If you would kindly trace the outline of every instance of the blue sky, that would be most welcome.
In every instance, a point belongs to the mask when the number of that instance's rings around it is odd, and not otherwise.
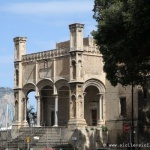
[[[90,32],[95,29],[96,22],[92,17],[93,15],[92,8],[93,10],[94,0],[0,0],[0,59],[0,87],[9,87],[13,88],[14,84],[14,62],[13,64],[14,56],[14,47],[13,38],[17,36],[27,36],[27,47],[26,54],[30,53],[53,49],[55,48],[55,43],[60,42],[65,40],[69,40],[70,35],[68,25],[76,22],[85,24],[84,37],[90,35]]]

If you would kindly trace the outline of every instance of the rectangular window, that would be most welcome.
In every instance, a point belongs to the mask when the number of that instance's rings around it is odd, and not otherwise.
[[[120,100],[121,114],[122,117],[126,117],[126,97],[121,97]]]

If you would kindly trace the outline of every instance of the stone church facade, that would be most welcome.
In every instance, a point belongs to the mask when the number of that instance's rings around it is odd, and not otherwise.
[[[77,23],[69,25],[70,35],[70,40],[56,44],[56,49],[34,53],[26,54],[26,37],[14,37],[14,50],[15,54],[14,63],[14,86],[15,108],[15,119],[14,126],[20,127],[24,127],[28,125],[26,120],[27,104],[28,99],[27,95],[32,91],[36,91],[37,109],[37,127],[42,125],[58,127],[61,126],[67,126],[68,128],[85,127],[90,127],[88,126],[97,127],[106,126],[112,137],[119,131],[123,132],[123,125],[127,122],[131,122],[131,87],[123,87],[119,85],[115,87],[111,86],[110,82],[105,78],[105,74],[103,71],[103,62],[102,55],[99,51],[98,47],[95,45],[94,40],[90,37],[83,38],[84,24]],[[134,118],[137,119],[137,109],[134,109]],[[137,108],[137,102],[138,101],[134,101],[134,107]],[[136,100],[137,98],[136,88],[134,95]]]

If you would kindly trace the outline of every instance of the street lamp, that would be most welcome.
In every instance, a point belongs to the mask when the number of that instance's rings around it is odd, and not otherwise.
[[[132,86],[131,93],[132,94],[131,101],[131,142],[132,146],[131,144],[131,149],[134,150],[134,146],[133,148],[134,142],[134,109],[133,104],[134,106],[133,100],[133,96],[134,88],[133,90],[134,87],[132,82]]]

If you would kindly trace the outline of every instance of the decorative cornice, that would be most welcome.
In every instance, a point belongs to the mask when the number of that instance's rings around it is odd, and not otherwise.
[[[84,28],[84,24],[76,23],[72,24],[70,24],[69,27],[70,31],[72,29],[80,28]]]
[[[14,60],[14,64],[18,64],[22,61],[19,60]]]
[[[16,37],[12,40],[16,43],[23,42],[26,42],[27,38],[28,37]]]

